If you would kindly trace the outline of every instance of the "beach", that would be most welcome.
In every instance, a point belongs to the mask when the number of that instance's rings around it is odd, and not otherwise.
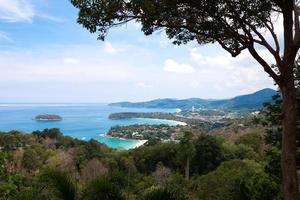
[[[130,142],[134,142],[134,144],[130,145],[131,146],[124,149],[132,149],[137,148],[145,144],[148,140],[142,140],[130,139],[118,137],[114,137],[110,136],[105,133],[106,134],[101,134],[99,135],[103,138],[116,139]]]
[[[133,148],[137,148],[145,144],[148,140],[136,140],[137,142]]]

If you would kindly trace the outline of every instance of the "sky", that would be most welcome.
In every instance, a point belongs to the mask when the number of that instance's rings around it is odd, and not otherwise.
[[[245,51],[236,58],[232,58],[228,53],[215,44],[200,46],[194,42],[180,46],[175,46],[166,36],[163,31],[157,32],[150,36],[145,36],[141,31],[140,24],[132,23],[110,30],[105,42],[97,40],[97,34],[92,34],[76,22],[78,11],[68,0],[0,0],[0,103],[81,103],[88,102],[92,103],[126,101],[140,101],[161,98],[176,98],[180,99],[195,97],[221,99],[254,92],[264,88],[275,88],[272,79],[265,73],[260,65]],[[270,64],[274,61],[262,48],[259,52]]]

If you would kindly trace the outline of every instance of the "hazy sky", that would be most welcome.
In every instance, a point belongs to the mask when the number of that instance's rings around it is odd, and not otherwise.
[[[134,101],[168,97],[177,98],[199,97],[204,98],[225,98],[252,92],[267,87],[273,87],[273,82],[256,62],[245,52],[235,59],[217,45],[200,46],[195,43],[183,46],[174,46],[162,31],[151,36],[144,36],[138,24],[131,23],[119,28],[111,30],[105,42],[97,41],[97,35],[93,35],[76,23],[77,11],[68,0],[0,0],[0,102],[108,102],[124,100],[130,100]],[[264,50],[259,51],[271,63],[272,61]]]

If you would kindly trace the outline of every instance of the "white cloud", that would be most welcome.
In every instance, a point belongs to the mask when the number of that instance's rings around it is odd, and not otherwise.
[[[75,58],[69,57],[67,57],[63,59],[63,61],[66,65],[67,64],[75,65],[79,63],[79,60]]]
[[[144,82],[139,82],[135,85],[138,87],[143,88],[150,88],[153,86],[149,84]]]
[[[198,52],[197,48],[192,48],[190,51],[190,55],[192,59],[192,60],[201,65],[206,65],[223,66],[228,66],[230,62],[231,59],[229,55],[225,55],[209,56],[204,56],[199,52]]]
[[[181,73],[191,73],[195,72],[195,70],[191,65],[178,63],[172,59],[167,59],[166,61],[165,59],[164,66],[164,71],[168,72]]]
[[[204,98],[224,98],[254,91],[272,85],[272,82],[258,65],[249,64],[245,67],[239,67],[240,63],[246,62],[247,58],[228,63],[233,64],[231,68],[209,64],[203,64],[195,62],[190,56],[190,63],[187,57],[180,54],[189,64],[185,64],[172,59],[161,60],[166,56],[159,52],[135,46],[125,46],[128,50],[119,55],[117,60],[114,55],[109,57],[101,45],[73,45],[71,46],[57,46],[50,48],[42,48],[26,50],[19,49],[5,50],[0,50],[0,86],[1,92],[0,97],[2,101],[14,99],[32,99],[31,101],[48,101],[74,102],[78,101],[87,102],[101,102],[129,100],[142,100],[168,97],[177,98],[199,97]],[[201,54],[205,61],[215,58],[212,53],[208,56]],[[226,57],[226,54],[218,53],[217,55]],[[162,73],[163,66],[165,71],[174,73]],[[123,49],[122,45],[118,44],[118,49]],[[200,53],[199,49],[194,51],[195,54]],[[133,57],[132,52],[137,52]],[[184,53],[190,53],[187,49]],[[53,94],[57,94],[54,99]]]
[[[0,0],[0,19],[1,21],[10,22],[31,22],[35,14],[33,6],[28,0]]]
[[[202,54],[197,48],[193,48],[191,49],[190,50],[190,56],[193,62],[205,68],[209,66],[214,67],[220,68],[231,69],[238,67],[261,67],[258,63],[250,54],[247,50],[244,50],[241,54],[236,57],[233,57],[228,53],[223,52],[216,55],[210,55],[210,56]],[[266,62],[270,64],[270,65],[275,63],[274,59],[268,51],[263,49],[259,49],[261,50],[257,50],[258,54],[263,58],[267,61]]]
[[[37,17],[38,17],[48,20],[55,22],[60,23],[66,22],[67,20],[63,18],[61,18],[47,14],[42,12],[38,12],[37,14],[36,12]]]
[[[264,72],[262,67],[252,57],[247,51],[243,51],[240,55],[235,58],[231,57],[228,53],[220,52],[214,55],[205,55],[199,51],[202,49],[192,48],[194,49],[190,49],[190,57],[193,62],[198,65],[199,70],[195,73],[199,78],[199,84],[190,84],[191,86],[196,85],[209,85],[209,87],[218,91],[240,91],[245,93],[257,90],[259,88],[270,87],[272,84],[272,79]],[[265,50],[259,50],[258,52],[261,56],[265,58],[268,63],[272,64],[273,62],[272,56]]]
[[[110,42],[104,42],[104,51],[107,53],[111,54],[115,54],[119,51],[114,47],[113,46]]]
[[[171,42],[169,38],[168,38],[166,34],[161,34],[159,38],[159,43],[160,47],[164,48],[167,47],[170,43],[171,45]],[[173,47],[175,47],[174,45]]]
[[[3,40],[9,42],[13,42],[13,39],[9,37],[9,36],[6,32],[0,31],[0,40]]]
[[[1,74],[0,75],[0,81],[5,82],[12,82],[16,81],[21,82],[36,82],[40,83],[51,82],[64,82],[69,83],[73,82],[85,84],[91,82],[112,83],[114,84],[122,82],[138,82],[137,77],[135,75],[139,73],[137,69],[133,66],[132,67],[127,63],[122,63],[122,60],[111,60],[110,57],[104,56],[102,48],[90,46],[73,46],[68,48],[65,52],[59,48],[58,52],[52,51],[41,52],[38,50],[34,50],[30,53],[27,53],[26,50],[22,50],[0,51],[0,58],[3,62],[0,65]],[[61,55],[68,55],[62,58]]]

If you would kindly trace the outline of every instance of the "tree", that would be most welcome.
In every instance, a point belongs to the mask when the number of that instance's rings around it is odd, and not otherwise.
[[[83,192],[83,200],[124,200],[124,198],[119,188],[113,183],[112,183],[108,180],[102,177],[94,180],[87,185]]]
[[[267,132],[266,137],[266,143],[272,145],[282,148],[282,130],[283,132],[282,123],[282,112],[281,110],[282,100],[280,92],[277,93],[279,94],[277,94],[272,97],[273,101],[271,102],[267,102],[263,104],[264,108],[262,113],[263,115],[263,119],[261,122],[264,127],[265,127]],[[297,101],[297,105],[300,105],[300,56],[299,55],[295,63],[294,75],[295,79],[295,89]],[[298,125],[297,127],[297,131],[296,140],[297,148],[299,148],[300,146],[300,128]],[[300,106],[297,107],[298,110],[297,114],[297,123],[300,124]]]
[[[217,43],[234,57],[239,55],[243,50],[247,50],[252,56],[263,68],[266,73],[273,78],[280,88],[283,96],[282,111],[283,114],[282,163],[284,198],[290,200],[298,199],[298,188],[296,168],[296,122],[297,108],[294,79],[294,64],[295,58],[300,46],[300,34],[299,13],[300,11],[299,0],[266,0],[262,1],[258,0],[200,0],[142,0],[71,0],[72,4],[79,9],[78,23],[80,23],[92,33],[99,32],[99,39],[104,40],[109,29],[113,27],[119,26],[130,21],[136,21],[142,24],[142,30],[146,35],[150,35],[155,31],[164,29],[169,38],[174,40],[174,44],[184,44],[190,41],[197,41],[200,45],[210,43]],[[283,21],[282,25],[283,29],[283,43],[277,36],[278,32],[274,26],[276,15],[282,17]],[[276,67],[273,68],[259,53],[258,49],[266,49],[276,62]]]
[[[190,170],[190,163],[195,153],[195,149],[193,144],[192,141],[193,134],[192,133],[187,131],[188,132],[185,132],[183,137],[182,137],[180,141],[180,145],[179,156],[180,156],[183,161],[184,159],[185,165],[185,176],[186,180],[189,180]]]
[[[40,180],[40,182],[45,184],[45,187],[53,189],[54,196],[58,197],[59,199],[68,200],[76,200],[77,190],[76,186],[74,182],[68,174],[62,171],[54,169],[48,169],[41,175]]]
[[[196,187],[198,194],[199,199],[207,200],[211,199],[220,200],[241,200],[239,199],[248,200],[252,199],[259,200],[270,200],[277,199],[280,195],[279,191],[280,191],[279,187],[275,181],[266,173],[264,171],[262,166],[255,162],[250,160],[233,160],[224,162],[214,171],[206,175],[200,177],[197,182]]]
[[[106,174],[108,171],[108,170],[100,161],[96,159],[93,159],[89,161],[82,170],[81,175],[83,177],[81,177],[84,183],[90,182],[92,180],[101,176],[102,175]]]
[[[46,139],[47,138],[53,139],[57,139],[61,137],[63,135],[58,128],[52,128],[50,129],[45,129],[42,131],[36,130],[38,131],[33,131],[32,134],[38,136],[36,137],[41,137]]]
[[[159,186],[165,186],[171,174],[171,170],[168,168],[164,167],[162,163],[158,163],[156,167],[156,171],[153,174],[153,176],[156,182]]]
[[[263,137],[263,133],[260,131],[255,131],[248,133],[241,136],[237,138],[235,142],[237,145],[242,144],[246,145],[247,146],[252,148],[256,153],[261,154],[263,151],[263,144],[264,146]]]
[[[265,143],[269,146],[266,150],[266,158],[267,162],[266,171],[267,171],[276,177],[281,180],[282,179],[281,166],[277,163],[281,156],[278,152],[282,147],[282,112],[280,108],[282,103],[281,94],[279,93],[273,96],[273,101],[271,102],[264,103],[264,108],[262,114],[263,117],[261,123],[265,128],[266,132],[265,139]],[[295,69],[294,73],[295,79],[295,86],[298,105],[300,105],[300,58],[299,55],[295,64]],[[300,126],[297,127],[296,143],[297,151],[297,155],[296,160],[297,166],[300,166]],[[298,125],[300,124],[300,113],[299,111],[300,107],[298,106],[298,110],[297,121]]]
[[[146,193],[144,199],[145,200],[175,200],[175,198],[171,196],[173,195],[167,190],[168,189],[157,187],[151,187]]]
[[[221,162],[223,158],[221,148],[217,141],[213,136],[206,135],[202,135],[196,140],[195,145],[195,155],[193,161],[193,167],[195,172],[201,174],[208,173],[208,172],[213,170],[218,167]]]
[[[121,192],[120,188],[112,181],[105,177],[98,177],[93,180],[86,185],[81,192],[75,182],[66,172],[59,170],[50,168],[45,170],[41,175],[38,182],[44,186],[39,190],[45,194],[50,193],[52,198],[58,199],[69,200],[83,199],[84,200],[122,200],[124,199]]]
[[[35,172],[42,164],[42,162],[40,156],[36,150],[32,148],[25,150],[23,157],[22,162],[23,167],[29,171],[30,172],[35,173]]]

